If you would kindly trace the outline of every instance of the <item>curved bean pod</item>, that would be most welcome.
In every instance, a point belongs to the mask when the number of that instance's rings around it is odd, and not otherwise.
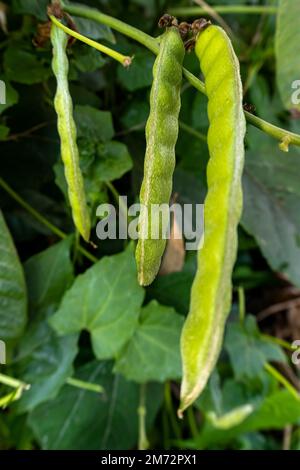
[[[203,248],[198,251],[198,268],[191,291],[190,310],[183,329],[181,340],[181,350],[183,365],[183,379],[181,389],[181,400],[179,415],[197,398],[204,388],[217,361],[222,344],[225,324],[231,305],[231,278],[237,252],[237,227],[241,216],[242,206],[242,186],[241,181],[244,162],[244,147],[245,121],[242,104],[242,87],[238,62],[230,41],[225,32],[218,26],[209,26],[197,36],[195,52],[200,61],[200,66],[205,78],[205,84],[208,97],[208,115],[210,123],[208,134],[208,143],[210,155],[207,171],[208,191],[204,208],[205,227]]]
[[[68,72],[69,68],[66,50],[68,38],[66,34],[52,23],[51,32],[51,40],[53,48],[53,55],[52,66],[57,82],[57,88],[54,103],[58,121],[58,132],[60,137],[61,149],[61,154],[64,165],[65,175],[68,187],[68,194],[71,207],[73,220],[76,227],[84,239],[88,242],[90,235],[90,219],[84,189],[84,183],[79,164],[79,153],[76,140],[76,127],[73,116],[73,106],[68,84]]]
[[[177,28],[171,27],[166,30],[161,39],[159,52],[153,67],[153,82],[150,97],[150,114],[146,126],[146,150],[144,166],[144,177],[141,188],[140,197],[141,209],[139,221],[139,239],[136,251],[136,258],[138,270],[138,277],[140,285],[149,285],[154,279],[159,269],[166,242],[163,232],[163,225],[168,223],[168,207],[164,213],[160,224],[151,214],[151,209],[154,205],[169,204],[172,188],[172,180],[175,163],[175,147],[178,135],[178,118],[181,102],[180,95],[182,76],[182,64],[185,52],[183,43]],[[151,238],[151,232],[159,234],[158,239]]]

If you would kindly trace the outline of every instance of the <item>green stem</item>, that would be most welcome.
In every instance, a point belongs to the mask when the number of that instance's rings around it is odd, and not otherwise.
[[[117,205],[118,205],[123,217],[129,222],[129,218],[126,204],[124,203],[122,198],[112,183],[107,181],[106,183],[105,183],[108,188],[112,194],[114,198]]]
[[[149,443],[147,438],[146,429],[146,415],[147,411],[146,406],[146,384],[141,384],[140,389],[140,400],[138,409],[139,425],[139,433],[138,446],[138,450],[147,450],[149,447]]]
[[[268,373],[272,376],[288,390],[293,397],[300,401],[300,396],[298,392],[284,376],[276,369],[268,363],[264,363],[266,364],[264,366]]]
[[[146,47],[155,54],[157,54],[159,49],[159,44],[157,40],[136,28],[108,15],[106,15],[95,9],[84,6],[70,4],[66,5],[63,4],[65,11],[72,15],[81,17],[95,21],[106,25],[138,42]],[[246,111],[245,112],[246,119],[253,125],[264,132],[273,137],[281,142],[288,140],[290,144],[300,146],[300,135],[288,131],[271,124]],[[204,94],[206,94],[204,83],[186,69],[184,67],[183,73],[187,80],[199,91]]]
[[[57,18],[50,14],[50,18],[53,24],[54,24],[59,28],[63,30],[68,35],[73,37],[90,46],[114,59],[119,62],[125,67],[127,67],[131,64],[132,60],[129,56],[125,56],[122,54],[102,44],[92,40],[69,28],[56,19]]]
[[[277,6],[258,6],[236,5],[230,5],[222,6],[224,5],[216,6],[214,4],[213,8],[215,12],[222,14],[277,14]],[[196,17],[210,14],[207,9],[197,6],[193,6],[191,7],[186,7],[170,8],[169,13],[175,16],[191,17],[195,16]]]
[[[65,239],[68,235],[54,225],[43,216],[25,201],[0,177],[0,186],[19,204],[37,220],[43,225],[45,226],[52,232],[62,239]],[[91,254],[85,249],[79,245],[78,250],[88,259],[93,262],[98,262],[97,258]]]
[[[25,390],[28,390],[30,387],[30,385],[23,382],[19,380],[8,376],[3,374],[0,374],[0,383],[1,383],[8,386],[12,388],[17,388],[15,389],[21,388]]]
[[[260,335],[267,341],[272,342],[270,343],[276,344],[282,347],[287,350],[292,352],[297,350],[297,347],[293,347],[291,344],[284,340],[280,338],[265,334]]]
[[[104,24],[110,27],[124,35],[129,37],[143,45],[151,51],[156,54],[158,53],[159,49],[159,45],[157,41],[153,38],[140,30],[121,21],[108,15],[104,14],[96,9],[92,8],[82,5],[64,4],[64,2],[61,2],[64,10],[71,15],[93,20],[99,23]]]
[[[185,123],[181,121],[179,121],[179,126],[182,130],[196,138],[206,143],[207,141],[207,137],[203,134]]]
[[[83,390],[89,391],[97,393],[103,393],[104,390],[102,386],[100,385],[84,381],[71,377],[66,380],[66,382],[67,384],[74,387],[79,388]]]

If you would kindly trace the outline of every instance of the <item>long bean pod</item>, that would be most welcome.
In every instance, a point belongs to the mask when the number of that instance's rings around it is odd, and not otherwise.
[[[231,279],[237,251],[237,227],[241,216],[242,204],[242,186],[241,181],[244,162],[244,146],[245,124],[242,102],[242,88],[238,62],[230,41],[225,32],[218,26],[209,26],[197,36],[195,52],[200,61],[200,66],[205,78],[205,84],[208,97],[208,115],[210,123],[208,134],[208,144],[210,155],[207,171],[208,191],[204,207],[205,230],[203,247],[198,251],[198,269],[193,284],[191,294],[190,310],[183,329],[181,340],[181,349],[183,365],[183,376],[179,415],[195,400],[204,388],[218,358],[222,343],[225,324],[231,304]]]

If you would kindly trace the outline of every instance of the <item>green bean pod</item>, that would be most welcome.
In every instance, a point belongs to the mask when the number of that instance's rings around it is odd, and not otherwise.
[[[77,136],[76,127],[73,116],[73,105],[69,90],[68,81],[68,72],[69,68],[68,59],[66,52],[68,37],[61,29],[52,24],[51,31],[51,40],[53,48],[53,53],[52,68],[57,81],[57,87],[54,104],[57,115],[58,124],[58,132],[60,137],[61,151],[61,155],[64,165],[65,175],[68,188],[68,194],[71,207],[73,220],[76,227],[84,239],[88,242],[90,235],[90,219],[84,189],[84,183],[79,162],[79,153],[76,140]]]
[[[140,197],[141,208],[139,220],[139,239],[136,251],[136,257],[139,283],[145,286],[151,284],[158,272],[166,243],[163,231],[163,226],[168,223],[168,207],[172,190],[172,181],[175,164],[175,147],[178,135],[178,119],[181,103],[180,95],[182,78],[182,65],[185,52],[183,43],[177,28],[170,26],[162,36],[158,55],[155,61],[153,69],[153,80],[150,97],[150,114],[146,126],[146,150],[144,166],[144,176],[141,188]],[[162,218],[159,222],[156,217],[151,217],[151,210],[154,206],[164,204],[167,210],[163,212]],[[151,237],[151,233],[158,234],[157,240]]]
[[[192,286],[190,308],[181,336],[181,351],[183,366],[183,378],[181,388],[181,400],[179,415],[197,398],[204,388],[217,361],[222,344],[226,319],[230,310],[232,285],[231,278],[237,252],[237,227],[241,216],[242,206],[242,174],[244,162],[244,149],[245,121],[242,103],[243,94],[238,61],[236,57],[230,41],[225,32],[218,26],[209,26],[197,36],[195,52],[200,61],[200,66],[205,78],[205,83],[208,100],[208,115],[210,123],[208,134],[208,144],[210,156],[207,171],[208,191],[204,206],[205,227],[203,248],[198,251],[198,269]]]

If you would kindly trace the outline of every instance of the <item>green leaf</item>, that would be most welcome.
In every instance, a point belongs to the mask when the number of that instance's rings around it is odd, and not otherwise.
[[[4,112],[4,111],[19,102],[19,95],[18,93],[13,87],[10,83],[5,77],[1,75],[0,78],[1,81],[4,82],[5,86],[5,104],[0,104],[0,114]]]
[[[284,272],[293,284],[300,286],[300,244],[299,240],[300,224],[299,212],[300,196],[300,188],[298,178],[300,171],[300,160],[298,151],[292,148],[288,154],[281,152],[269,137],[264,137],[259,148],[250,149],[247,154],[243,183],[244,193],[244,210],[242,220],[242,224],[246,231],[254,236],[263,254],[274,271]],[[259,131],[254,130],[252,136],[251,143],[256,137],[260,139]]]
[[[47,17],[47,6],[49,2],[48,0],[13,0],[13,9],[16,14],[30,14],[36,16],[38,19],[46,21]]]
[[[153,77],[152,75],[152,71],[154,60],[149,52],[139,52],[135,54],[134,59],[130,67],[126,68],[122,66],[118,66],[118,78],[126,90],[133,91],[147,87],[151,85]]]
[[[11,46],[4,52],[4,67],[6,75],[11,81],[29,85],[45,81],[51,75],[50,68],[45,66],[38,58],[37,56],[17,46]]]
[[[46,323],[46,319],[43,316],[38,323],[28,331],[26,339],[36,342],[44,337],[44,341],[37,345],[32,353],[17,364],[16,369],[18,376],[27,383],[31,384],[30,389],[23,394],[20,400],[16,402],[14,409],[18,414],[30,411],[42,403],[55,398],[68,377],[73,376],[73,362],[77,354],[78,350],[77,346],[78,338],[77,334],[64,337],[58,337]]]
[[[1,340],[11,340],[20,336],[24,329],[27,319],[27,296],[24,275],[13,241],[4,219],[2,212],[0,210],[0,249],[1,253],[0,268],[0,336]]]
[[[25,272],[29,295],[29,302],[32,313],[48,307],[57,305],[61,299],[63,294],[73,281],[73,266],[70,259],[70,248],[73,237],[69,237],[64,240],[41,252],[31,257],[24,265]]]
[[[123,374],[128,380],[132,380],[143,383],[153,380],[162,382],[168,379],[181,378],[181,363],[179,347],[180,341],[180,335],[183,324],[184,318],[175,312],[172,308],[159,305],[156,301],[152,301],[144,309],[143,307],[139,323],[134,334],[119,355],[115,367],[115,371]]]
[[[286,108],[290,109],[294,108],[300,110],[300,103],[293,102],[292,95],[296,91],[292,86],[293,82],[300,79],[300,65],[299,61],[300,51],[300,32],[299,28],[300,6],[300,2],[293,0],[279,0],[279,6],[277,20],[277,24],[275,40],[275,48],[277,67],[277,85],[283,102]],[[296,89],[300,89],[299,83]],[[299,91],[298,92],[298,102],[299,100]]]
[[[136,445],[138,436],[138,418],[137,411],[139,404],[139,389],[137,385],[111,373],[112,364],[105,362],[100,363],[95,361],[81,368],[77,375],[79,379],[98,384],[104,388],[105,392],[101,394],[79,389],[66,385],[57,398],[39,407],[29,415],[29,424],[42,448],[49,450],[102,450],[106,449],[115,450],[129,449]],[[161,389],[156,386],[149,386],[147,396],[147,428],[152,423],[161,401]]]
[[[291,395],[288,390],[279,390],[266,398],[261,405],[253,415],[249,417],[245,423],[245,426],[247,430],[251,431],[259,429],[280,429],[289,424],[292,424],[298,422],[300,418],[300,398],[298,400]]]
[[[237,323],[228,325],[228,327],[225,338],[225,347],[229,354],[234,373],[237,380],[248,378],[256,378],[262,374],[264,365],[268,361],[273,361],[286,362],[285,356],[280,347],[269,342],[261,336],[257,327],[255,317],[247,315],[243,326]]]
[[[25,263],[25,270],[28,289],[31,314],[29,326],[18,344],[17,353],[14,359],[16,375],[26,382],[31,384],[30,390],[22,395],[21,399],[13,406],[17,413],[22,413],[32,409],[41,403],[55,397],[67,378],[72,375],[73,371],[72,365],[77,353],[77,345],[78,335],[63,337],[58,337],[48,324],[47,317],[52,314],[60,301],[65,291],[70,285],[73,279],[73,268],[70,258],[70,248],[72,237],[68,238],[32,257]]]
[[[86,271],[83,275],[79,275],[70,290],[66,293],[58,310],[50,321],[51,325],[60,334],[66,334],[78,332],[86,328],[90,333],[94,352],[96,357],[105,359],[114,357],[132,335],[137,323],[140,307],[143,300],[144,292],[137,282],[134,256],[130,247],[123,253],[104,258]]]
[[[207,415],[209,420],[214,427],[218,429],[226,430],[238,425],[242,423],[253,411],[253,406],[250,404],[246,404],[235,408],[221,416],[217,416],[215,412],[209,412]]]
[[[90,139],[96,142],[103,141],[101,142],[106,142],[112,139],[114,132],[111,113],[107,111],[101,111],[95,108],[88,106],[81,106],[77,105],[75,109],[74,115],[77,127],[78,137],[83,137],[87,139]]]
[[[95,178],[99,181],[112,181],[116,179],[120,178],[132,168],[133,164],[126,145],[120,142],[115,141],[111,141],[103,144],[98,144],[97,151],[98,157],[95,162],[92,168],[92,172]]]

